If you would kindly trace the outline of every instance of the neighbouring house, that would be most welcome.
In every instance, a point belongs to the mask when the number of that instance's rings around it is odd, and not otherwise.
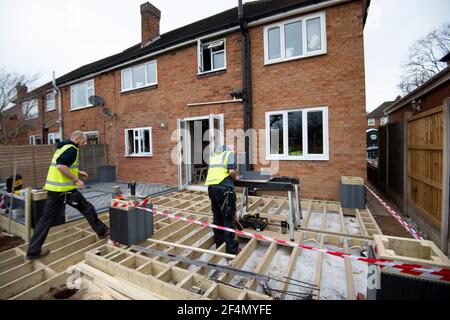
[[[367,140],[367,159],[374,160],[378,159],[378,127],[388,124],[388,117],[384,115],[383,111],[395,101],[386,101],[374,110],[367,114],[367,128],[366,132]],[[376,165],[376,161],[374,161],[373,164]]]
[[[404,97],[396,101],[385,110],[385,115],[389,117],[389,123],[380,134],[380,152],[379,167],[383,172],[382,186],[392,197],[432,240],[440,244],[441,250],[447,253],[448,245],[449,198],[450,172],[450,146],[450,67],[447,67],[424,84]]]
[[[388,122],[388,117],[384,114],[384,110],[392,104],[395,102],[393,101],[387,101],[381,104],[381,105],[371,112],[367,114],[367,127],[368,129],[377,128],[381,126],[386,125]]]
[[[33,145],[50,144],[54,144],[61,141],[61,134],[59,126],[58,115],[57,109],[58,105],[57,92],[50,81],[40,87],[29,92],[22,90],[18,90],[17,93],[16,105],[21,109],[23,117],[25,118],[25,129],[21,134],[22,141],[25,140],[27,144]]]
[[[200,156],[200,167],[205,166],[201,150],[195,147],[192,139],[184,139],[173,132],[178,128],[204,136],[209,131],[203,146],[223,144],[226,130],[253,128],[263,133],[257,144],[263,150],[259,153],[247,146],[248,156],[259,159],[254,169],[260,169],[278,161],[279,169],[275,175],[298,176],[301,180],[301,196],[307,198],[337,200],[340,176],[357,176],[366,178],[366,141],[365,82],[363,32],[370,1],[362,0],[277,0],[246,2],[243,8],[244,23],[240,23],[237,7],[161,35],[159,28],[161,12],[148,2],[141,5],[141,42],[119,53],[81,67],[56,79],[56,85],[61,92],[63,127],[63,138],[67,138],[71,131],[78,130],[95,133],[97,142],[108,145],[109,163],[115,166],[119,179],[187,186],[199,184],[194,178],[199,167],[187,163]],[[177,153],[177,143],[183,143],[183,153]],[[173,154],[175,159],[182,159],[184,163],[177,164],[172,162]],[[94,104],[88,100],[91,96],[99,97]]]

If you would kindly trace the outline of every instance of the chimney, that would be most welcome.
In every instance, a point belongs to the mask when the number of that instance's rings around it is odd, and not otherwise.
[[[145,46],[151,41],[160,36],[160,25],[161,11],[148,2],[147,3],[142,4],[140,9],[141,13],[141,47]]]
[[[26,85],[19,82],[16,85],[16,99],[19,100],[26,96],[27,92],[28,94],[28,89]]]

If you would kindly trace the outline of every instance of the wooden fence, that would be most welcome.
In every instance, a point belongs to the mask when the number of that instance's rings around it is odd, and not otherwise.
[[[408,158],[407,162],[408,172],[408,200],[416,206],[428,220],[438,227],[441,227],[441,221],[443,163],[443,107],[441,106],[415,116],[408,119]]]
[[[14,163],[17,162],[17,172],[23,176],[24,187],[40,188],[44,186],[51,159],[55,149],[54,145],[25,145],[23,146],[0,146],[0,179],[3,183],[9,177],[13,175],[14,167]],[[81,149],[80,156],[80,169],[86,171],[90,176],[90,180],[96,180],[99,166],[107,165],[107,152],[106,145],[87,145]]]

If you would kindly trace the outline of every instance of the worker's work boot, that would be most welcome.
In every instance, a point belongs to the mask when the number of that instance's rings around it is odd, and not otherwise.
[[[26,255],[25,257],[25,261],[28,262],[29,262],[40,259],[46,256],[50,253],[50,250],[45,248],[44,248],[42,249],[41,249],[40,253],[39,253],[35,255]]]
[[[106,239],[110,237],[110,228],[107,227],[103,235],[99,235],[99,239]]]

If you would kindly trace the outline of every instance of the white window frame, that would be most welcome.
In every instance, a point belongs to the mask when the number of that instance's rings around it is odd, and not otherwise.
[[[369,118],[368,121],[368,126],[375,126],[376,122],[374,118]]]
[[[294,109],[283,110],[268,112],[266,112],[266,160],[292,160],[297,161],[301,160],[314,161],[329,161],[329,136],[328,113],[328,108],[326,105],[321,107]],[[308,141],[307,112],[322,111],[323,119],[322,121],[323,125],[323,154],[308,154]],[[297,112],[302,110],[302,120],[303,156],[288,156],[288,113],[293,112]],[[283,154],[270,154],[270,115],[283,115]]]
[[[46,95],[46,111],[52,111],[56,110],[56,96],[53,92]],[[48,107],[49,103],[49,97],[53,102],[53,107],[50,108]]]
[[[383,126],[388,124],[389,123],[389,119],[388,116],[384,116],[380,118],[380,125]]]
[[[59,140],[61,141],[61,137],[59,132],[54,132],[56,133],[49,133],[48,136],[48,143],[49,145],[54,144],[56,144],[56,137],[54,136],[59,136]],[[55,142],[51,143],[51,141],[52,140]]]
[[[301,59],[319,55],[327,54],[327,45],[326,22],[326,16],[325,12],[321,12],[296,18],[269,25],[264,27],[264,57],[265,65],[268,65],[288,61]],[[301,55],[287,58],[285,57],[286,53],[285,46],[285,25],[296,22],[301,21],[302,25],[302,49],[303,51]],[[306,21],[315,18],[320,18],[321,26],[321,50],[317,50],[312,52],[308,52],[307,47],[307,32]],[[281,57],[276,59],[269,59],[269,53],[268,34],[268,30],[275,27],[280,27],[280,41]]]
[[[37,145],[36,142],[36,137],[40,137],[41,139],[41,145],[43,141],[42,140],[42,136],[40,135],[32,135],[30,136],[29,137],[29,145]]]
[[[89,87],[91,82],[91,84],[93,91],[93,95],[95,95],[95,83],[94,79],[93,79],[72,85],[70,89],[71,101],[71,111],[74,111],[82,109],[87,108],[93,107],[93,105],[89,103],[88,88]],[[86,86],[86,97],[87,105],[83,106],[74,107],[73,104],[73,92],[76,87],[83,86],[83,85]]]
[[[158,67],[157,60],[153,60],[147,62],[124,69],[121,70],[121,92],[126,92],[135,90],[148,87],[157,85],[158,83]],[[141,67],[144,66],[145,70],[145,84],[142,86],[137,87],[133,87],[133,69],[136,68]],[[155,64],[155,71],[156,69],[155,79],[156,81],[151,83],[148,79],[148,72],[147,72],[149,64]],[[124,86],[124,73],[128,71],[132,72],[131,73],[131,88],[125,89]]]
[[[125,129],[125,157],[151,157],[153,156],[152,139],[152,127],[143,127],[139,128],[133,128]],[[133,131],[133,142],[134,144],[136,138],[136,134],[137,132],[138,139],[142,139],[143,142],[143,138],[141,132],[143,130],[149,130],[149,142],[150,152],[146,153],[141,151],[142,145],[143,144],[139,143],[139,149],[138,153],[129,154],[128,152],[129,148],[128,133],[129,131]]]
[[[25,118],[25,120],[30,120],[37,119],[39,116],[39,106],[38,99],[32,99],[30,100],[24,101],[22,104],[22,112]],[[31,104],[35,104],[36,112],[37,113],[30,113],[31,109]]]
[[[197,40],[197,59],[198,57],[197,75],[207,74],[210,73],[228,69],[227,68],[227,49],[226,51],[227,45],[226,38],[222,38],[207,42],[202,40],[201,39]],[[211,51],[210,59],[211,61],[211,70],[206,71],[202,71],[203,67],[203,50],[204,46],[210,45],[213,43],[217,42],[221,42],[222,40],[223,42],[224,49],[220,51],[214,53]],[[213,56],[216,54],[224,52],[224,67],[215,69],[213,67]]]

